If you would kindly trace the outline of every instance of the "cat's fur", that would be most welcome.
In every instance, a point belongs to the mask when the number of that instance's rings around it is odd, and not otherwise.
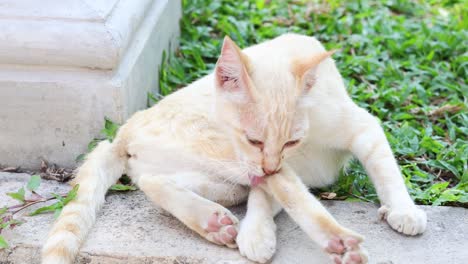
[[[414,205],[405,187],[401,174],[383,131],[375,118],[352,102],[346,91],[341,77],[330,55],[315,38],[292,34],[288,34],[241,51],[229,38],[225,39],[215,72],[170,95],[150,109],[136,113],[119,131],[113,143],[101,142],[79,169],[75,183],[80,184],[77,198],[66,206],[51,231],[43,250],[43,264],[68,263],[72,262],[94,221],[107,189],[125,172],[153,202],[171,213],[190,228],[213,243],[239,248],[241,254],[254,261],[265,262],[273,256],[276,245],[274,216],[283,207],[312,239],[329,254],[336,263],[366,263],[368,258],[360,245],[362,237],[338,224],[326,210],[308,191],[306,186],[318,187],[332,184],[352,153],[363,164],[374,184],[382,204],[379,212],[395,230],[411,236],[422,233],[426,226],[426,215]],[[247,214],[241,224],[225,207],[241,203],[247,200],[248,204]]]

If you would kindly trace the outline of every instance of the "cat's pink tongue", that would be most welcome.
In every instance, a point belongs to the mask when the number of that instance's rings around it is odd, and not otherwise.
[[[252,187],[255,187],[261,184],[262,183],[266,182],[265,181],[264,177],[252,176],[250,176],[250,183]]]

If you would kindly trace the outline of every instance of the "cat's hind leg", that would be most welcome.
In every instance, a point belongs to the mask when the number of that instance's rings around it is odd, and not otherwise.
[[[212,242],[219,245],[224,245],[231,248],[237,247],[235,239],[237,237],[239,221],[229,210],[219,204],[209,200],[182,186],[177,181],[173,179],[175,175],[141,174],[137,179],[137,184],[142,191],[156,204],[176,217],[188,227],[203,237]],[[187,178],[200,176],[195,172]]]

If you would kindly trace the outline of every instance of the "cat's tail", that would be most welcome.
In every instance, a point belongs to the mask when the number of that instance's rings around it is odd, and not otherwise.
[[[42,264],[68,264],[73,263],[81,245],[95,221],[96,215],[98,211],[105,201],[105,195],[110,186],[115,183],[124,172],[127,156],[126,154],[122,153],[122,148],[118,142],[111,143],[107,141],[100,142],[95,150],[89,154],[83,165],[78,169],[76,178],[73,184],[79,184],[77,195],[75,199],[65,206],[50,232],[42,252]]]

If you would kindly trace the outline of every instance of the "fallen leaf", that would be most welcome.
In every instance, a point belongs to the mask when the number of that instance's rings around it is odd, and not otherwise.
[[[19,167],[7,167],[1,170],[4,172],[17,172],[19,171]]]
[[[321,193],[320,196],[321,198],[330,200],[334,199],[337,195],[336,193],[332,192],[323,192],[325,193]]]

